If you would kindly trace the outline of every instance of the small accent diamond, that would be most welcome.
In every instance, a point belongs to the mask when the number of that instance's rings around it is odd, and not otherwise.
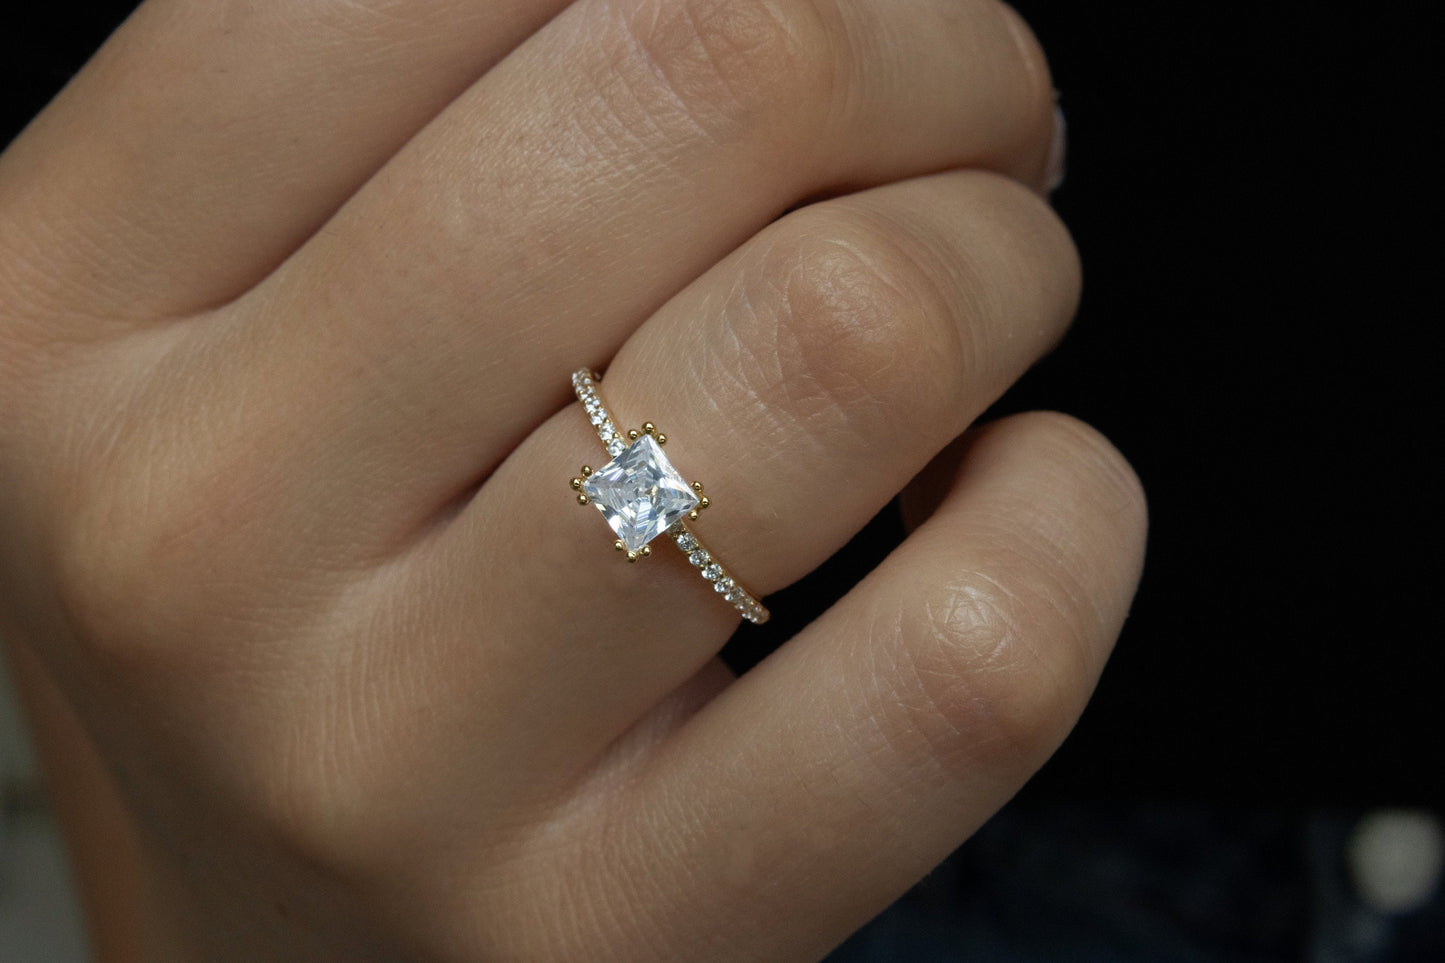
[[[689,559],[692,565],[699,567],[707,564],[710,560],[710,556],[708,552],[700,548],[695,550],[689,555]]]
[[[701,574],[706,579],[710,581],[714,581],[722,577],[723,571],[721,567],[715,563],[704,568]]]
[[[698,543],[695,537],[689,533],[683,532],[677,536],[676,543],[681,550],[689,553],[696,549]]]
[[[734,582],[730,577],[723,577],[714,583],[715,591],[721,594],[725,594],[732,589]]]

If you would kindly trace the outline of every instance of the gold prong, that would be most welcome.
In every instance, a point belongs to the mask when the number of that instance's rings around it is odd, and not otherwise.
[[[660,433],[658,433],[655,438],[656,442],[659,446],[664,446],[667,441],[667,435]]]
[[[626,545],[622,540],[618,540],[614,542],[614,547],[618,552],[622,552],[626,550]]]
[[[639,550],[639,554],[643,557],[650,557],[651,553],[650,546],[645,545]]]
[[[698,520],[700,516],[698,510],[694,509],[688,513],[689,520],[696,521]]]
[[[692,489],[698,494],[702,494],[703,490],[703,484],[699,481],[694,481],[691,485]]]
[[[570,480],[570,485],[573,490],[580,490],[583,483],[583,479],[579,477],[575,477]]]
[[[656,431],[656,426],[650,421],[644,423],[641,430],[644,434],[653,435]]]
[[[589,477],[593,474],[593,470],[590,466],[584,465],[581,468],[581,474],[584,478]]]
[[[579,494],[577,497],[578,504],[584,506],[588,505],[591,502],[586,494]]]
[[[627,552],[627,559],[629,563],[634,563],[638,560],[639,556],[638,552]]]
[[[637,429],[632,429],[627,432],[627,434],[630,440],[636,441],[641,436],[641,432]]]
[[[705,509],[711,506],[710,498],[704,495],[700,499],[698,505],[699,509]]]

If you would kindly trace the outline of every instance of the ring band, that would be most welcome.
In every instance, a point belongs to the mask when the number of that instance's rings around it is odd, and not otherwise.
[[[688,526],[711,504],[700,482],[687,483],[661,451],[668,439],[650,422],[626,432],[619,430],[596,389],[600,377],[585,369],[573,374],[573,386],[586,414],[612,460],[597,471],[584,465],[579,476],[570,480],[579,504],[596,506],[618,537],[613,546],[632,562],[651,555],[650,542],[665,532],[712,587],[749,621],[760,625],[768,620],[770,612],[723,567]]]

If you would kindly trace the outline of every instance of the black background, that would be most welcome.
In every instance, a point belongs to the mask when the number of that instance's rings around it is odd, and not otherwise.
[[[1083,251],[1087,290],[1076,328],[999,406],[999,411],[1050,407],[1075,413],[1104,430],[1133,461],[1151,496],[1152,532],[1144,583],[1112,664],[1078,731],[1026,792],[1034,798],[1205,800],[1233,804],[1445,804],[1442,788],[1440,525],[1439,341],[1441,262],[1440,148],[1427,146],[1441,123],[1442,4],[1434,3],[1175,4],[1018,1],[1049,50],[1070,126],[1069,178],[1055,201]],[[126,14],[129,3],[6,4],[0,23],[0,140],[7,143]],[[776,624],[737,641],[728,653],[741,665],[776,643],[887,547],[897,522],[883,516],[841,558],[775,603]]]

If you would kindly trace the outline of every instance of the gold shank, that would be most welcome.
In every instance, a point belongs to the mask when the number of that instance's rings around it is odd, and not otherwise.
[[[587,385],[589,372],[583,371],[573,378],[579,400],[587,402],[587,407],[594,417],[601,411],[602,420],[597,426],[597,431],[610,455],[618,444],[617,427],[602,404],[596,385]],[[725,597],[746,619],[755,623],[765,622],[770,617],[767,609],[723,569],[726,581],[712,581],[716,589],[726,588]],[[682,547],[684,537],[692,539],[684,551],[693,557],[695,566],[707,566],[711,557],[693,532],[683,526],[675,525],[667,531]],[[650,436],[659,445],[665,445],[668,439],[652,421],[645,421],[640,427],[624,431],[627,440],[635,442],[645,435]],[[696,522],[703,511],[711,507],[711,499],[705,494],[702,481],[692,481],[689,486],[698,497],[695,507],[684,516],[687,521]],[[569,483],[572,490],[578,492],[576,499],[579,505],[593,504],[585,491],[586,480],[594,474],[592,466],[582,465],[579,477],[572,478]],[[651,545],[643,545],[637,551],[629,550],[621,538],[614,541],[614,549],[631,563],[653,555]],[[590,372],[590,381],[597,382],[602,379],[598,372]]]

